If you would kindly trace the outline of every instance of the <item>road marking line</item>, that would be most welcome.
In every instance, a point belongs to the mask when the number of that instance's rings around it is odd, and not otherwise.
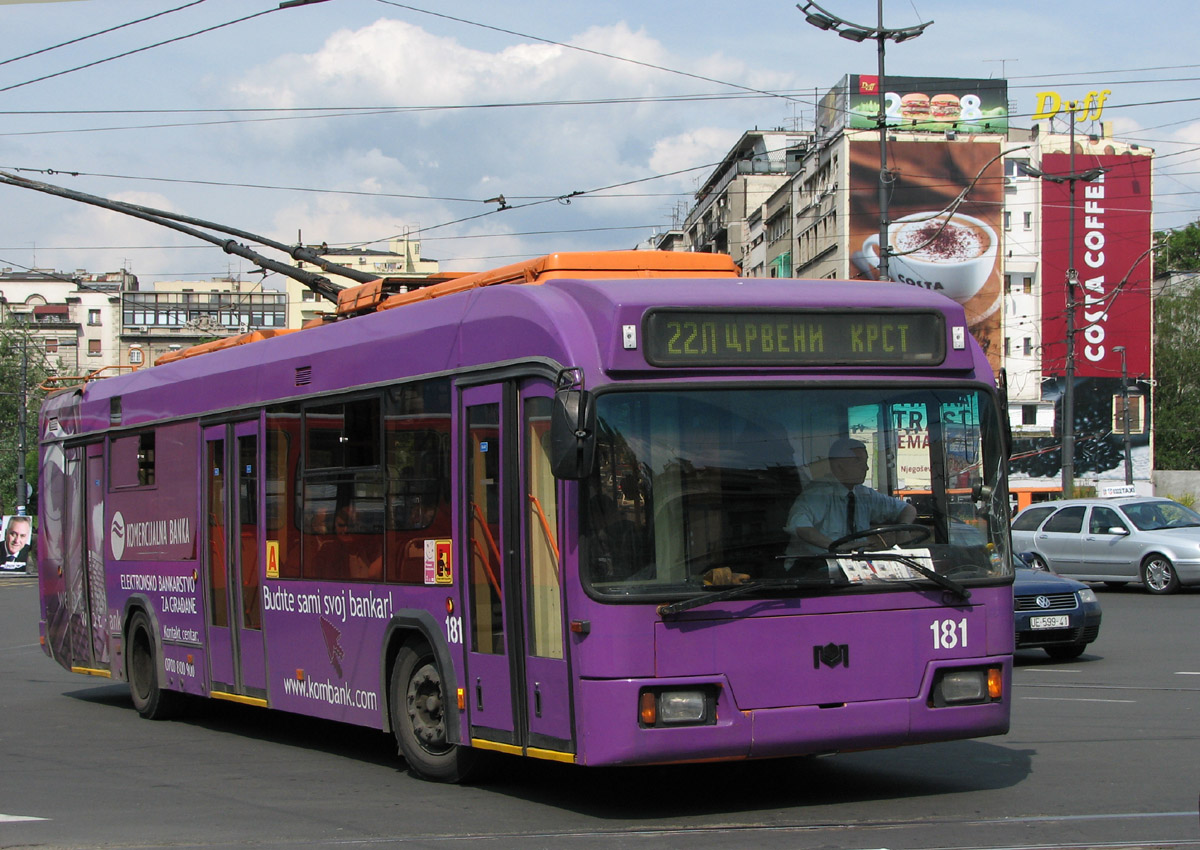
[[[13,815],[0,814],[0,822],[11,822],[34,821],[41,821],[47,819],[38,817]]]
[[[1200,676],[1200,671],[1176,671],[1175,675],[1196,675]]]

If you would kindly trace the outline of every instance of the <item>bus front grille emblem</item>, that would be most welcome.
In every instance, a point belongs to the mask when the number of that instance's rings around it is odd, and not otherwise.
[[[849,644],[835,644],[831,642],[823,646],[813,646],[814,669],[819,669],[822,663],[831,668],[839,666],[849,667]]]

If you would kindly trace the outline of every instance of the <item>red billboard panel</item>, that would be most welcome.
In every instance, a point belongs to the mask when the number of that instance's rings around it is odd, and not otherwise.
[[[1077,377],[1120,377],[1120,354],[1112,348],[1125,346],[1129,375],[1150,374],[1151,322],[1150,289],[1152,270],[1149,253],[1151,246],[1151,157],[1127,155],[1075,155],[1056,153],[1042,156],[1041,171],[1049,178],[1082,173],[1100,167],[1105,171],[1093,180],[1043,180],[1042,207],[1042,314],[1043,374],[1050,376],[1064,376],[1067,354],[1067,270],[1074,267],[1079,279],[1074,294],[1074,366]]]
[[[888,144],[888,167],[893,176],[888,202],[889,238],[888,278],[894,282],[938,291],[963,305],[972,334],[987,353],[994,370],[1000,368],[1002,287],[1001,283],[1003,175],[999,141],[930,141],[894,141]],[[878,141],[850,141],[850,219],[848,226],[852,272],[860,279],[879,280],[879,209],[878,194],[880,166]]]

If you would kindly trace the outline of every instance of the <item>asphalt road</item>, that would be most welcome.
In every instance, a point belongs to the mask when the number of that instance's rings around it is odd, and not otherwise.
[[[198,703],[184,720],[151,723],[136,716],[124,686],[66,672],[46,657],[37,644],[36,579],[5,578],[0,585],[0,848],[187,848],[392,846],[410,848],[690,848],[1064,848],[1200,847],[1200,592],[1155,598],[1137,589],[1099,590],[1105,616],[1100,638],[1078,662],[1053,663],[1040,650],[1018,653],[1012,730],[1004,737],[817,758],[757,763],[604,770],[511,759],[497,761],[490,778],[469,786],[426,784],[408,775],[389,738],[381,733],[230,704]]]

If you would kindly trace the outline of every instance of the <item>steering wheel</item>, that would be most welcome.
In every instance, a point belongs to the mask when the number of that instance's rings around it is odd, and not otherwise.
[[[906,532],[916,534],[906,543],[919,543],[929,539],[932,535],[932,530],[926,526],[917,524],[900,523],[872,527],[846,535],[831,542],[826,549],[831,552],[835,552],[842,546],[851,541],[876,535]],[[855,551],[853,546],[850,551]]]

